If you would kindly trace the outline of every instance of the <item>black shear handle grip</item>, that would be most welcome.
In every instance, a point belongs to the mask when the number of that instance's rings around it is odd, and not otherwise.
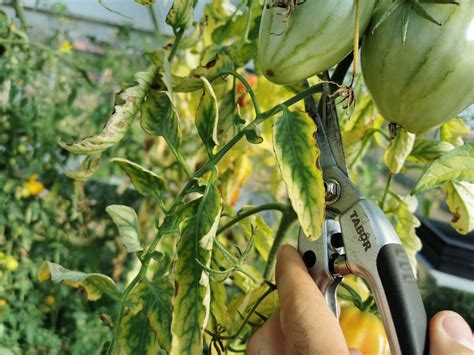
[[[397,335],[400,350],[402,354],[423,354],[428,352],[427,320],[424,307],[416,281],[413,275],[411,267],[403,247],[399,244],[387,244],[380,249],[377,259],[377,264],[378,274],[383,276],[381,282]]]

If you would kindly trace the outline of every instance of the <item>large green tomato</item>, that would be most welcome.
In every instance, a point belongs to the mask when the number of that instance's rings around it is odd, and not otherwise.
[[[411,3],[406,3],[397,8],[374,32],[366,37],[362,47],[361,58],[362,70],[366,85],[384,119],[397,124],[414,133],[422,133],[440,124],[458,114],[474,102],[474,0],[460,1],[460,5],[419,3],[426,12],[443,25],[439,26],[429,21],[412,8],[405,8]],[[402,23],[404,14],[408,14],[408,29],[406,33],[406,41],[402,44]],[[385,10],[392,4],[392,0],[386,0],[384,5],[375,15],[374,23],[376,23]]]
[[[330,68],[338,63],[348,55],[353,48],[355,17],[355,0],[308,0],[304,2],[300,0],[291,0],[286,3],[297,2],[294,10],[267,6],[279,2],[274,0],[268,0],[263,12],[260,30],[258,58],[264,75],[272,82],[280,84],[288,84],[297,82]],[[360,0],[360,34],[364,31],[367,26],[374,9],[375,0]]]

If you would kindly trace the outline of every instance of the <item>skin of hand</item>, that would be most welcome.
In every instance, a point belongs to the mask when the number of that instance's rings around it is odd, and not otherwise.
[[[247,350],[248,355],[289,355],[312,354],[351,354],[360,353],[355,349],[348,349],[344,336],[337,320],[325,302],[321,293],[309,275],[303,262],[298,253],[293,247],[286,245],[279,249],[276,268],[276,281],[280,303],[280,307],[251,338]],[[470,327],[459,314],[449,311],[442,311],[435,315],[429,324],[430,350],[430,355],[453,354],[474,354],[474,338]]]

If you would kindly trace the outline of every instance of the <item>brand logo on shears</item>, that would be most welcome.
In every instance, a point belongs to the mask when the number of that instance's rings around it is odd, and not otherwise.
[[[370,237],[370,233],[369,233],[364,230],[364,226],[361,223],[361,221],[358,215],[356,210],[354,210],[350,217],[355,229],[358,236],[358,240],[361,241],[365,251],[366,251],[371,248],[371,244],[369,239]]]

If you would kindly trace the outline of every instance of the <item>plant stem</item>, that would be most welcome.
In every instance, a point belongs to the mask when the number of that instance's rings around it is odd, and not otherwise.
[[[261,113],[259,104],[257,99],[255,93],[250,85],[244,77],[237,72],[232,70],[228,70],[230,71],[223,71],[222,74],[225,75],[231,75],[233,76],[243,83],[243,84],[246,88],[251,98],[255,111],[256,116],[258,117]]]
[[[355,19],[354,40],[354,47],[353,64],[354,62],[353,71],[353,82],[358,72],[359,49],[359,43],[360,31],[359,27],[360,9],[360,0],[355,0],[355,5],[356,9],[355,14]]]
[[[267,263],[264,272],[263,276],[265,280],[269,280],[273,273],[276,261],[276,256],[279,248],[285,241],[287,232],[292,223],[296,220],[297,216],[295,212],[291,206],[288,206],[284,212],[281,219],[272,247],[270,251]]]
[[[383,197],[380,203],[380,207],[383,212],[384,208],[384,207],[387,196],[390,190],[391,184],[393,178],[393,174],[390,173],[388,178],[386,184],[384,191]]]
[[[287,208],[288,207],[280,203],[267,203],[269,204],[264,204],[248,210],[242,213],[238,213],[236,217],[222,226],[218,229],[216,235],[220,234],[240,221],[250,216],[258,213],[264,211],[272,210],[276,210],[284,213]]]
[[[27,27],[28,27],[26,19],[23,8],[20,3],[20,0],[13,0],[13,1],[12,5],[19,20],[20,21],[22,30],[26,33],[27,33]]]
[[[180,43],[184,33],[184,29],[181,29],[176,32],[175,33],[175,40],[172,48],[168,58],[168,61],[171,62],[174,57],[175,56]]]
[[[154,27],[154,29],[157,35],[161,34],[160,33],[160,30],[159,25],[156,14],[155,15],[154,9],[152,5],[149,5],[148,7],[148,11]]]

